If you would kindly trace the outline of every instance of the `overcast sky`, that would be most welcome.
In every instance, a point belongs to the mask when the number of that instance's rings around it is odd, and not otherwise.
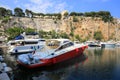
[[[57,13],[62,11],[63,10],[68,10],[70,12],[83,12],[98,11],[110,11],[112,16],[115,17],[120,18],[120,0],[0,0],[0,7],[4,7],[9,9],[14,10],[14,8],[19,7],[23,9],[23,10],[27,9],[31,10],[35,12],[48,13]]]

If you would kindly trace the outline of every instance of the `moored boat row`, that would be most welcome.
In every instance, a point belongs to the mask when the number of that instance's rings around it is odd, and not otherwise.
[[[9,53],[16,55],[18,55],[18,56],[17,59],[18,64],[19,64],[25,67],[30,68],[34,68],[38,67],[51,65],[54,64],[67,60],[83,53],[85,49],[89,46],[90,47],[95,47],[108,48],[112,48],[116,47],[116,43],[112,42],[108,42],[92,41],[88,41],[85,43],[77,44],[73,42],[68,39],[51,39],[47,40],[43,39],[25,39],[23,40],[18,40],[10,41],[8,42],[8,46],[12,47],[11,48],[10,50],[9,48]],[[54,48],[49,48],[52,47]],[[19,55],[17,54],[21,54]]]
[[[120,42],[110,41],[104,42],[92,41],[86,41],[85,44],[86,44],[90,47],[96,47],[107,48],[111,48],[120,47]]]

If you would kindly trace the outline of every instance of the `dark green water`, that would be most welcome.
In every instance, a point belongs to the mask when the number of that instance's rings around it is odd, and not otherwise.
[[[78,56],[74,58],[63,62],[58,64],[47,67],[44,67],[32,70],[22,69],[18,69],[14,71],[14,75],[12,76],[14,80],[120,80],[120,48],[107,49],[95,48],[89,48],[85,51],[84,51],[83,55]]]

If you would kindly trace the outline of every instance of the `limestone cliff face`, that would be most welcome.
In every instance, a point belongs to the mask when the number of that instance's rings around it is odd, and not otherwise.
[[[119,40],[120,38],[120,34],[119,36],[120,30],[120,20],[118,19],[114,19],[114,23],[106,23],[100,18],[83,17],[75,17],[77,20],[78,21],[74,21],[74,17],[69,17],[66,18],[62,20],[47,19],[41,18],[24,18],[16,17],[12,17],[6,24],[2,25],[0,25],[1,29],[3,26],[3,28],[14,27],[14,26],[19,27],[28,28],[28,27],[36,29],[37,31],[41,30],[48,31],[54,30],[58,32],[67,32],[65,33],[70,34],[71,30],[71,28],[74,28],[73,33],[74,31],[74,35],[77,35],[77,33],[80,37],[85,38],[87,37],[89,39],[93,39],[94,33],[94,32],[99,31],[101,31],[105,40],[109,39],[108,38],[108,37],[114,39],[115,39],[115,38]],[[0,23],[1,24],[4,24],[2,23],[1,22],[0,20]]]
[[[76,22],[74,22],[73,17],[69,17],[71,18],[64,20],[62,25],[61,28],[63,28],[64,32],[66,32],[70,33],[71,29],[70,31],[71,27],[75,27],[74,30],[74,35],[78,35],[77,34],[81,37],[84,38],[93,39],[94,35],[94,32],[99,31],[101,31],[103,35],[104,39],[104,40],[108,40],[108,38],[111,39],[115,39],[120,40],[120,20],[118,19],[113,19],[115,20],[111,23],[106,22],[106,23],[100,18],[85,17],[75,17],[79,20]]]

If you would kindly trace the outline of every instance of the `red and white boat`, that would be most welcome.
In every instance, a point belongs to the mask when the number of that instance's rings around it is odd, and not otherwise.
[[[57,48],[53,50],[53,49],[51,50],[50,48],[49,51],[46,47],[46,46],[38,52],[27,54],[23,54],[18,56],[18,61],[17,59],[18,64],[19,64],[27,68],[33,68],[45,66],[51,65],[67,60],[76,56],[82,54],[85,49],[86,48],[89,46],[82,44],[74,44],[74,43],[70,41],[65,43],[64,43]]]

